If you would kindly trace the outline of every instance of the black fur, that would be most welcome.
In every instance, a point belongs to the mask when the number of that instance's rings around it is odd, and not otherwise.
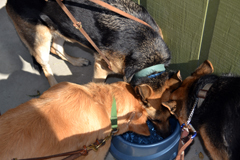
[[[36,60],[34,57],[35,56],[32,56],[33,66],[34,70],[35,69],[40,73],[44,72],[43,71],[41,66]]]
[[[149,74],[148,76],[136,79],[133,79],[130,83],[133,87],[137,86],[141,84],[149,84],[152,88],[155,91],[159,89],[164,83],[167,79],[171,78],[174,73],[176,73],[176,71],[168,71],[166,72],[165,72],[160,75],[153,78],[148,78]],[[158,72],[154,72],[153,74],[157,73]]]
[[[130,79],[135,73],[147,67],[159,64],[163,64],[167,67],[170,62],[171,56],[168,48],[161,37],[159,31],[159,29],[156,23],[145,9],[130,0],[102,0],[148,23],[153,29],[134,21],[112,12],[93,3],[87,0],[64,0],[63,2],[77,20],[82,22],[83,27],[96,44],[103,52],[106,51],[110,53],[114,52],[125,57],[125,66],[121,67],[123,68],[126,79]],[[14,12],[19,15],[23,19],[28,22],[35,25],[40,24],[47,26],[53,30],[57,31],[66,37],[72,40],[75,40],[93,49],[93,48],[82,34],[78,30],[74,28],[71,21],[54,0],[46,2],[45,0],[8,0],[7,7],[8,12]],[[158,86],[154,83],[158,83],[162,84],[168,76],[167,72],[149,82],[155,86]],[[148,83],[145,79],[138,83]],[[136,85],[135,82],[131,82],[132,85]]]
[[[203,126],[207,127],[206,128],[207,134],[214,145],[217,149],[226,150],[231,160],[235,160],[239,159],[240,155],[239,148],[240,150],[240,87],[240,77],[228,76],[207,75],[202,77],[198,80],[190,87],[189,92],[187,104],[189,113],[190,112],[199,91],[199,90],[203,88],[205,84],[209,83],[213,83],[212,87],[210,88],[204,101],[200,107],[195,110],[192,121],[192,124],[197,131]]]

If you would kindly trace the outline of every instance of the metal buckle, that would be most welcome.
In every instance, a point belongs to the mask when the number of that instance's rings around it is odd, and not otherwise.
[[[90,150],[94,150],[96,152],[98,149],[100,147],[93,144],[87,147],[88,152]]]
[[[111,133],[109,134],[111,135],[109,135],[100,142],[97,140],[96,141],[96,142],[92,144],[87,147],[87,151],[92,150],[96,151],[94,152],[98,151],[98,147],[99,149],[103,144],[104,146],[105,142],[111,138],[113,134],[117,133],[118,132],[118,128],[114,128],[116,129],[112,129]]]
[[[120,130],[118,128],[114,128],[113,130],[112,128],[111,135],[115,134]]]
[[[194,127],[189,123],[187,127],[184,122],[181,126],[182,132],[184,129],[190,129],[192,133],[193,133],[191,137],[193,139],[196,137],[197,133]],[[190,131],[188,131],[190,133]],[[184,126],[185,126],[185,127]],[[183,128],[184,127],[184,128]]]
[[[75,24],[72,25],[77,29],[81,29],[82,27],[82,26],[81,22],[78,22]]]

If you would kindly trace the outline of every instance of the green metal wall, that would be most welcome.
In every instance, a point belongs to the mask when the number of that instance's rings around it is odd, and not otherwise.
[[[227,73],[229,72],[234,73],[240,75],[240,1],[238,0],[220,0],[214,31],[213,37],[208,58],[213,64],[215,68],[216,73]]]
[[[170,69],[181,70],[182,77],[184,78],[194,71],[197,66],[201,64],[204,60],[208,59],[212,62],[215,69],[215,74],[229,73],[229,72],[240,75],[240,56],[239,52],[240,46],[240,0],[190,0],[133,0],[136,2],[144,6],[156,21],[162,30],[163,31],[164,39],[172,53],[172,59]]]

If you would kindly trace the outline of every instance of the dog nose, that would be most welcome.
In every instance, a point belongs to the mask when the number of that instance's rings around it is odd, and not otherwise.
[[[171,130],[171,126],[170,125],[164,129],[158,130],[157,131],[157,135],[158,133],[161,137],[166,138],[171,135],[172,131]]]

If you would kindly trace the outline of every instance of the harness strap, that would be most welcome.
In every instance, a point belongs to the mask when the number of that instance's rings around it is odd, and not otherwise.
[[[176,157],[176,160],[184,160],[185,150],[192,142],[196,135],[197,134],[196,131],[190,123],[187,127],[185,124],[182,124],[181,129],[182,127],[182,130],[179,143],[178,149],[178,153]],[[193,134],[192,133],[191,135],[189,130],[192,130]]]
[[[133,16],[117,8],[112,6],[107,3],[104,2],[100,0],[88,0],[91,1],[101,6],[110,10],[123,16],[138,22],[143,24],[154,30],[149,24],[145,22],[140,19]]]
[[[198,97],[198,103],[197,107],[199,108],[202,104],[206,97],[208,91],[212,85],[214,83],[210,83],[206,84],[199,92],[198,95],[199,99]]]
[[[176,160],[184,160],[185,152],[184,152],[187,147],[191,144],[193,140],[189,134],[188,139],[189,139],[184,145],[183,144],[181,148],[180,146],[180,149],[178,151],[178,156],[177,154]]]

